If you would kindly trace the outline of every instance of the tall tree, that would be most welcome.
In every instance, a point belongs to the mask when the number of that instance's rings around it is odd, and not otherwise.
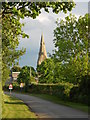
[[[13,17],[9,14],[5,15],[2,19],[2,61],[3,71],[6,71],[6,69],[15,64],[16,64],[17,61],[15,60],[18,60],[20,56],[24,54],[25,53],[25,49],[21,48],[23,49],[20,50],[15,49],[18,47],[19,43],[19,38],[18,38],[20,34],[22,37],[26,37],[27,35],[21,31],[21,25],[22,27],[21,23],[20,23],[18,18],[15,18]],[[3,78],[1,79],[5,80],[6,72],[3,72]]]
[[[26,66],[24,66],[21,70],[19,75],[18,76],[17,82],[20,84],[21,82],[25,83],[25,88],[27,92],[28,85],[30,81],[30,67]]]
[[[31,68],[31,74],[34,78],[36,76],[36,72],[34,68],[30,66]]]
[[[64,1],[62,0],[62,2],[49,2],[50,1],[46,2],[3,2],[2,5],[2,15],[5,15],[10,13],[12,16],[18,16],[22,18],[24,18],[26,16],[33,17],[31,18],[36,18],[36,16],[38,16],[41,12],[42,7],[46,12],[49,12],[49,8],[52,8],[53,12],[57,14],[58,13],[61,11],[63,11],[65,14],[67,11],[71,11],[72,9],[75,5],[75,2],[74,4],[73,0],[71,1],[73,2],[63,2]]]
[[[13,66],[11,69],[12,72],[20,72],[21,68],[22,67],[17,66]]]
[[[55,30],[54,31],[54,42],[56,49],[54,54],[53,55],[54,60],[59,62],[62,63],[62,69],[60,73],[62,76],[63,74],[63,78],[71,82],[79,82],[79,81],[83,75],[84,76],[88,74],[88,42],[88,14],[87,14],[83,17],[80,16],[78,20],[77,19],[75,16],[70,14],[70,16],[68,16],[64,19],[66,20],[57,21],[57,26]]]
[[[59,13],[57,12],[63,11],[65,14],[67,11],[71,11],[74,6],[75,6],[74,2],[67,2],[69,3],[63,2],[3,2],[2,5],[2,56],[3,58],[2,63],[3,61],[2,67],[3,65],[3,71],[7,71],[4,69],[6,69],[13,65],[17,63],[17,59],[19,59],[19,57],[25,53],[25,49],[21,48],[23,49],[19,50],[15,49],[18,47],[19,43],[19,38],[20,36],[24,38],[29,36],[25,34],[21,29],[23,24],[20,23],[20,19],[24,19],[25,17],[29,17],[36,18],[36,16],[38,16],[41,12],[42,7],[46,12],[49,12],[49,8],[53,8],[52,9],[54,13]],[[3,79],[5,79],[7,78],[4,78],[5,74],[5,72],[3,72]]]
[[[39,82],[42,83],[54,83],[55,82],[54,79],[54,63],[52,59],[48,58],[49,59],[44,60],[41,64],[37,66],[37,70],[39,75]]]

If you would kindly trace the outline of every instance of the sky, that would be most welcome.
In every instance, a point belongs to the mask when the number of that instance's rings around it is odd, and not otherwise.
[[[20,20],[22,21],[20,22],[25,24],[23,28],[22,29],[25,33],[29,35],[29,36],[28,40],[27,38],[20,38],[20,43],[18,47],[18,49],[22,48],[22,47],[26,48],[26,53],[21,57],[19,61],[19,65],[22,67],[25,66],[25,65],[34,67],[36,69],[38,57],[39,50],[40,48],[41,35],[43,32],[45,44],[46,48],[47,54],[50,53],[52,53],[52,50],[54,50],[54,43],[53,45],[54,34],[53,32],[56,27],[56,23],[54,22],[58,19],[57,18],[61,19],[65,19],[65,17],[69,15],[71,13],[76,15],[76,17],[79,17],[81,15],[86,15],[84,14],[88,13],[88,2],[77,2],[75,7],[71,12],[67,12],[67,14],[65,14],[62,12],[61,12],[58,14],[53,13],[50,8],[50,12],[48,13],[46,13],[43,9],[42,12],[36,19],[28,18],[23,19],[25,20]]]

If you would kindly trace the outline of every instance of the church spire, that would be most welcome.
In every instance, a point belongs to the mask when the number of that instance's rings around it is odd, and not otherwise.
[[[42,32],[41,39],[41,43],[44,43],[44,37]]]
[[[42,61],[43,62],[47,57],[47,55],[45,46],[44,37],[42,33],[41,37],[41,41],[40,46],[39,55],[37,63],[37,65],[40,65]]]

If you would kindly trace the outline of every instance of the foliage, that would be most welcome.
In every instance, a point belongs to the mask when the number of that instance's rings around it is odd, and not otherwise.
[[[2,86],[4,86],[4,85],[7,79],[8,81],[10,73],[10,68],[9,67],[5,67],[7,68],[3,69],[3,75],[5,76],[2,76],[3,82],[2,81]]]
[[[67,11],[71,11],[75,4],[74,2],[51,2],[47,1],[49,2],[2,2],[2,13],[0,15],[0,20],[2,16],[2,63],[3,71],[9,67],[11,67],[13,65],[18,64],[18,60],[20,56],[21,56],[25,53],[25,49],[23,48],[20,50],[15,49],[18,47],[19,43],[19,38],[22,37],[22,38],[29,37],[29,36],[24,33],[21,29],[23,25],[23,24],[20,23],[20,19],[24,19],[25,17],[29,17],[36,18],[41,12],[42,8],[47,12],[49,12],[49,8],[52,8],[52,11],[55,13],[59,13],[57,12],[63,11],[65,14]],[[4,72],[3,73],[3,79],[7,79],[5,77],[6,73]]]
[[[21,82],[25,83],[25,89],[27,90],[29,83],[31,83],[31,78],[32,80],[35,74],[35,71],[33,67],[31,67],[32,75],[31,77],[30,74],[30,67],[29,66],[25,66],[21,68],[23,69],[20,70],[20,75],[19,73],[17,81],[20,85]]]
[[[62,74],[60,74],[62,71],[62,66],[61,62],[55,62],[54,73],[54,82],[57,83],[61,83],[62,82],[64,78]]]
[[[76,4],[72,1],[73,2],[62,2],[64,1],[60,2],[51,2],[47,1],[49,2],[8,2],[8,3],[6,2],[2,3],[2,15],[9,14],[11,14],[15,16],[20,16],[18,17],[23,18],[28,16],[29,17],[36,18],[36,16],[38,16],[41,12],[42,7],[46,12],[49,12],[49,8],[52,8],[52,11],[57,14],[58,13],[61,11],[63,11],[65,14],[67,11],[71,11],[72,9],[75,5]]]
[[[61,78],[66,81],[66,80],[73,83],[77,83],[81,81],[81,77],[87,75],[88,73],[88,14],[87,14],[83,17],[80,16],[78,20],[77,19],[75,16],[70,14],[70,16],[67,16],[65,19],[65,20],[58,21],[56,22],[57,26],[55,30],[54,31],[54,40],[55,48],[56,48],[52,56],[52,57],[57,64],[61,64],[60,69],[62,70],[58,70],[61,72],[55,73],[57,78],[59,74],[62,75]]]
[[[88,89],[86,86],[84,90],[84,88],[82,85],[78,86],[72,84],[67,82],[63,82],[59,84],[37,84],[39,85],[33,84],[30,86],[29,87],[27,91],[29,94],[35,94],[39,95],[37,94],[43,95],[41,94],[47,95],[51,95],[57,97],[61,100],[65,100],[65,102],[70,101],[78,103],[88,104],[88,95],[87,91]],[[19,91],[17,92],[20,92],[20,86],[13,85],[13,91],[15,92]],[[3,87],[4,91],[9,91],[8,86],[5,86]],[[85,82],[86,78],[83,83],[83,84],[85,83],[86,85],[86,80]],[[89,83],[89,78],[88,81]],[[83,89],[81,88],[83,87]]]
[[[70,83],[63,83],[59,84],[40,84],[36,85],[38,84],[33,84],[30,86],[29,86],[27,91],[28,93],[43,94],[48,94],[60,97],[61,99],[65,100],[69,99],[69,95],[71,88],[75,85],[73,85]],[[20,86],[13,85],[13,91],[20,91]],[[9,86],[4,86],[3,88],[4,90],[8,90],[9,92],[8,87]],[[24,91],[24,88],[23,89]]]
[[[21,68],[22,67],[17,66],[13,66],[11,69],[11,71],[16,72],[20,72]]]
[[[36,72],[34,68],[30,66],[31,67],[29,67],[31,71],[30,72],[30,82],[32,83],[33,82],[37,82],[35,81],[36,73]]]
[[[85,75],[87,76],[82,76],[81,81],[79,86],[75,87],[73,87],[70,91],[70,99],[73,101],[78,101],[79,102],[88,104],[89,100],[88,97],[89,99],[89,91],[90,87],[89,89],[90,81],[89,79],[90,77],[89,75]]]
[[[76,102],[83,103],[88,105],[88,101],[89,103],[88,99],[88,95],[83,93],[82,89],[78,87],[73,87],[70,91],[70,100]],[[84,90],[86,90],[85,88]]]
[[[31,76],[34,77],[36,76],[36,72],[34,68],[30,66],[31,70]]]
[[[24,66],[21,70],[19,75],[18,76],[17,82],[20,84],[21,82],[25,83],[26,87],[29,83],[30,77],[30,68],[28,66]]]
[[[24,33],[21,31],[21,26],[22,26],[20,22],[19,23],[19,18],[14,18],[11,14],[7,14],[3,16],[2,17],[2,59],[3,75],[3,79],[7,79],[5,78],[6,74],[6,73],[3,72],[7,70],[4,70],[11,66],[18,63],[17,62],[16,60],[19,60],[19,57],[23,55],[25,53],[25,49],[21,48],[23,49],[19,50],[16,49],[19,44],[18,38],[20,34],[22,37]]]
[[[30,80],[30,74],[29,70],[30,68],[26,66],[24,66],[21,70],[19,75],[18,76],[17,81],[20,85],[20,83],[25,83],[25,91],[27,91],[29,82]]]
[[[37,69],[39,76],[39,82],[42,83],[53,83],[54,81],[54,64],[53,60],[48,58],[49,59],[44,60],[41,64],[41,65],[38,66]]]
[[[42,99],[50,101],[55,103],[58,104],[70,107],[76,109],[83,111],[88,113],[88,105],[83,104],[79,103],[71,102],[67,100],[65,101],[60,99],[60,97],[54,95],[42,94],[32,94],[32,96],[38,97]]]
[[[30,78],[31,84],[34,83],[36,83],[35,77],[31,76]]]

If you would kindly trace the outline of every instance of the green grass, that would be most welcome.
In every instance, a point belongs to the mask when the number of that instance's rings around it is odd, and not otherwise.
[[[80,110],[86,112],[88,112],[88,106],[83,104],[70,102],[61,100],[61,99],[55,96],[44,94],[32,94],[30,95],[34,96],[44,99],[48,100],[55,103],[67,106]]]
[[[3,105],[2,114],[2,118],[37,118],[35,114],[29,110],[29,109],[22,101],[17,99],[13,97],[11,97],[7,95],[4,94],[3,97]]]

